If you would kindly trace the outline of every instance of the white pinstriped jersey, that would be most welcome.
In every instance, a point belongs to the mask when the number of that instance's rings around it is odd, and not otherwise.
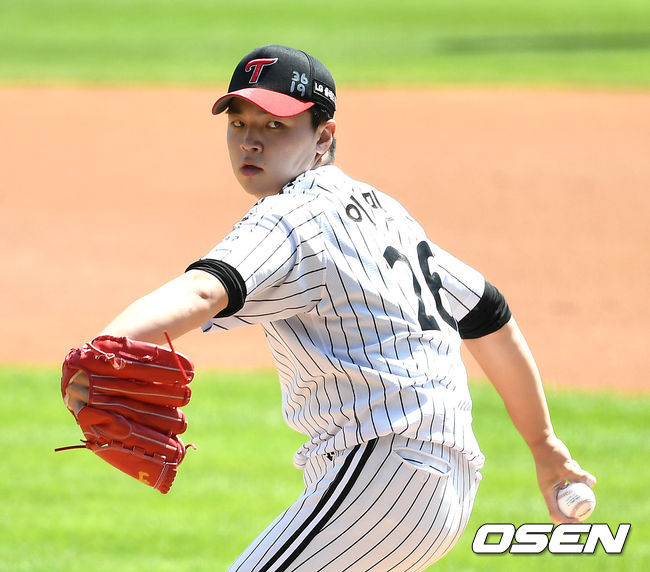
[[[461,452],[474,464],[481,467],[484,460],[471,428],[471,400],[460,352],[461,339],[456,324],[477,304],[486,286],[483,276],[428,240],[423,229],[396,200],[364,183],[353,180],[335,166],[326,166],[304,173],[277,194],[262,199],[206,257],[221,260],[236,268],[246,283],[247,294],[244,306],[234,316],[212,319],[203,329],[229,329],[258,322],[263,326],[279,372],[284,418],[291,427],[307,435],[310,440],[295,454],[295,465],[303,468],[306,456],[344,449],[393,432],[411,438],[441,443]]]

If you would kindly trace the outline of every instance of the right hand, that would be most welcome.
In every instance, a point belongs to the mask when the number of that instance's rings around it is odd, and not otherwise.
[[[592,488],[596,483],[596,479],[593,475],[581,468],[578,462],[574,460],[565,444],[553,434],[543,443],[531,448],[535,460],[539,487],[547,505],[551,520],[555,523],[579,523],[578,519],[566,517],[559,509],[557,499],[557,492],[567,482],[583,482]]]
[[[76,417],[81,409],[88,404],[89,396],[89,380],[85,372],[80,369],[73,377],[68,384],[63,399],[66,406],[74,415]]]

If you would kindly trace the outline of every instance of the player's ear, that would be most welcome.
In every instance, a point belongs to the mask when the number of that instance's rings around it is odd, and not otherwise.
[[[324,155],[329,149],[333,140],[336,128],[336,123],[334,119],[329,119],[317,128],[318,138],[316,149],[317,154]]]

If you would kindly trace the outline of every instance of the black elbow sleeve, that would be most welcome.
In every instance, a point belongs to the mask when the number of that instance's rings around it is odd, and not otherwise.
[[[233,267],[223,261],[210,259],[201,259],[191,264],[187,267],[186,272],[190,270],[202,270],[216,277],[223,284],[228,296],[228,303],[227,307],[216,315],[215,318],[227,317],[232,315],[239,311],[243,306],[246,298],[247,292],[246,284],[239,272]]]
[[[487,281],[486,283],[484,293],[477,304],[458,324],[460,336],[464,339],[472,339],[481,337],[496,331],[505,325],[510,319],[512,315],[506,300],[499,290]]]

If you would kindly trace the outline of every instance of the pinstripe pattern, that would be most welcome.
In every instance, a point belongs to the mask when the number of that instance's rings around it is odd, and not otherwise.
[[[476,489],[477,472],[484,460],[471,428],[471,400],[461,356],[458,323],[479,303],[486,284],[481,275],[429,241],[420,225],[392,198],[363,183],[352,180],[337,168],[329,166],[306,172],[279,193],[262,199],[206,257],[224,261],[239,271],[248,288],[245,304],[234,316],[213,319],[203,327],[207,331],[262,324],[279,372],[284,419],[309,439],[296,453],[293,463],[304,470],[306,488],[302,496],[270,525],[232,567],[232,571],[262,571],[421,570],[450,550],[466,525]],[[432,460],[422,454],[432,455],[450,470],[443,476],[426,466]]]
[[[223,260],[239,270],[249,290],[244,307],[232,317],[212,320],[204,329],[227,329],[261,322],[278,368],[282,390],[284,418],[291,427],[307,435],[310,439],[296,455],[295,462],[301,468],[310,455],[342,450],[392,432],[421,440],[443,443],[463,453],[479,466],[484,460],[471,430],[471,402],[460,352],[461,341],[456,328],[445,323],[437,313],[435,299],[425,286],[421,295],[427,314],[436,317],[440,330],[423,329],[418,321],[418,302],[413,289],[413,272],[421,285],[426,283],[415,252],[419,243],[428,240],[422,228],[397,201],[371,187],[350,179],[336,167],[328,166],[303,174],[279,194],[262,199],[206,257]],[[441,283],[440,295],[446,311],[458,322],[477,304],[486,283],[480,274],[428,241],[433,256],[426,261],[428,271],[438,273]],[[411,269],[400,261],[390,267],[383,254],[390,245],[410,258]]]
[[[344,570],[364,572],[412,571],[423,570],[448,552],[461,535],[468,521],[480,475],[460,453],[439,445],[409,440],[399,436],[389,436],[355,448],[332,459],[323,455],[311,457],[305,469],[306,489],[302,496],[259,536],[231,568],[230,572],[315,571],[340,572]]]

